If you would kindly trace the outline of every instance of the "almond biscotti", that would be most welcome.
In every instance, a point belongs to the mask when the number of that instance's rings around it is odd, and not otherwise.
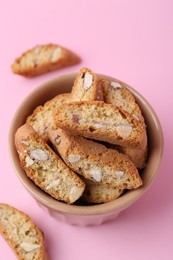
[[[25,171],[28,177],[38,186],[54,198],[59,200],[64,201],[70,204],[74,203],[82,194],[85,188],[85,184],[75,173],[71,171],[59,157],[53,151],[47,143],[41,138],[39,136],[30,125],[26,124],[18,129],[15,135],[15,143],[17,151],[19,155],[20,162],[22,167]]]
[[[72,95],[69,93],[63,93],[65,94],[60,94],[55,97],[49,101],[48,101],[42,106],[38,106],[29,117],[28,117],[26,122],[31,125],[38,134],[47,142],[49,141],[48,136],[48,132],[53,126],[53,118],[54,110],[60,105],[64,103],[67,103],[72,101]]]
[[[86,186],[85,190],[81,198],[82,201],[86,203],[94,204],[110,202],[111,201],[118,198],[119,197],[123,194],[124,191],[125,190],[118,187],[112,188],[113,187],[108,187],[100,183],[97,183],[92,181],[88,179],[83,178],[84,182],[85,182]]]
[[[47,260],[49,259],[47,251],[45,245],[44,236],[42,232],[33,222],[29,216],[13,207],[4,203],[0,203],[0,232],[5,239],[16,254],[17,258],[21,260]]]
[[[142,185],[142,181],[138,172],[134,165],[127,156],[116,151],[111,149],[107,149],[104,145],[86,139],[82,137],[70,135],[61,129],[49,132],[49,137],[52,143],[59,154],[65,162],[72,170],[88,179],[92,180],[94,182],[101,183],[108,186],[113,188],[118,187],[121,189],[133,189],[138,187]]]
[[[15,74],[19,74],[26,77],[31,77],[46,73],[50,71],[52,71],[68,66],[79,63],[80,59],[76,54],[60,45],[52,44],[49,44],[45,45],[38,45],[22,54],[19,58],[16,59],[12,65],[12,70]]]
[[[72,90],[71,92],[75,101],[92,101],[96,100],[101,101],[103,100],[103,93],[101,83],[99,79],[97,77],[95,73],[87,68],[82,68],[79,72],[77,76],[73,85]]]
[[[144,123],[144,118],[143,118],[141,110],[138,104],[137,104],[133,95],[122,82],[118,81],[109,81],[105,79],[102,79],[101,82],[104,98],[105,103],[109,103],[119,107],[124,110],[128,112],[130,114],[137,120]]]
[[[137,120],[143,123],[144,125],[144,129],[146,130],[144,117],[143,116],[140,108],[135,99],[134,95],[128,89],[125,85],[125,84],[117,80],[115,81],[110,81],[103,79],[102,78],[101,82],[104,95],[104,101],[107,103],[113,104],[113,105],[117,106],[126,111],[130,114]],[[147,134],[146,136],[146,148],[142,149],[136,149],[128,147],[119,147],[120,152],[122,152],[128,156],[133,162],[137,168],[141,169],[145,167],[147,158],[147,150],[148,152],[147,145]]]
[[[128,147],[142,149],[146,147],[146,132],[143,124],[137,120],[131,115],[125,111],[111,104],[107,104],[103,102],[95,101],[90,102],[88,101],[83,101],[79,102],[75,102],[66,104],[58,107],[55,111],[54,120],[55,127],[64,129],[74,135],[80,135],[88,138],[107,142]]]

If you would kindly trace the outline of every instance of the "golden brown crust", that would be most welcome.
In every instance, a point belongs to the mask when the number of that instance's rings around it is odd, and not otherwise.
[[[49,136],[52,143],[55,147],[58,152],[68,166],[74,171],[88,179],[93,181],[113,188],[118,187],[121,189],[131,189],[136,188],[142,185],[142,181],[136,168],[127,156],[116,151],[111,149],[107,149],[104,145],[86,139],[82,137],[70,135],[61,129],[57,129],[59,130],[49,132]]]
[[[72,101],[72,97],[71,93],[63,93],[65,94],[60,94],[56,96],[52,99],[48,101],[42,106],[38,106],[33,112],[27,119],[26,122],[31,125],[38,134],[47,142],[49,142],[48,133],[48,131],[52,129],[54,124],[53,119],[53,115],[56,108],[60,105],[64,103]]]
[[[47,260],[49,259],[47,251],[45,244],[43,232],[35,225],[29,216],[13,207],[4,203],[0,203],[0,232],[5,239],[16,254],[20,260],[25,260],[40,259]]]
[[[20,57],[15,60],[11,67],[13,72],[13,73],[23,75],[21,76],[29,77],[33,77],[39,75],[62,68],[68,66],[79,63],[80,59],[78,56],[71,51],[67,49],[62,46],[55,44],[48,44],[46,45],[38,45],[31,49],[23,53]]]
[[[15,135],[15,145],[19,155],[20,162],[22,167],[25,171],[28,177],[33,180],[34,183],[54,198],[60,200],[64,201],[71,204],[77,200],[82,194],[84,190],[85,186],[84,182],[73,172],[65,165],[63,161],[59,158],[45,141],[39,137],[39,136],[30,125],[26,124],[18,129]]]
[[[82,68],[79,72],[76,78],[71,92],[74,99],[74,101],[95,101],[93,100],[102,101],[103,99],[103,94],[102,87],[99,80],[94,72],[87,68]]]
[[[145,149],[146,145],[146,133],[144,125],[129,114],[125,111],[111,104],[107,104],[103,102],[93,101],[92,102],[86,101],[79,102],[74,102],[60,106],[56,109],[54,117],[54,122],[55,126],[63,129],[69,132],[74,135],[80,135],[92,139],[103,141],[128,147]]]

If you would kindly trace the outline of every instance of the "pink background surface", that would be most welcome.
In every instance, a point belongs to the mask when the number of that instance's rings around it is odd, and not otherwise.
[[[171,155],[173,155],[173,122],[172,118],[173,104],[173,14],[173,2],[169,0],[146,1],[132,0],[118,0],[94,1],[88,0],[58,1],[52,0],[46,1],[36,0],[25,1],[19,0],[12,1],[7,0],[0,4],[0,31],[1,35],[0,54],[1,98],[0,105],[1,135],[0,156],[1,160],[0,169],[0,201],[8,203],[29,214],[38,225],[45,232],[48,250],[52,260],[74,260],[78,259],[87,260],[100,259],[139,260],[149,259],[154,260],[173,259],[173,177]],[[76,227],[55,220],[46,214],[24,188],[17,178],[11,165],[8,152],[8,130],[14,113],[24,97],[40,84],[56,76],[70,72],[76,72],[83,66],[87,66],[96,72],[106,74],[120,79],[128,83],[143,95],[150,103],[156,112],[163,127],[165,146],[163,158],[157,179],[152,186],[142,198],[125,211],[114,221],[95,227]],[[10,67],[12,61],[24,51],[37,44],[50,43],[62,44],[80,55],[82,59],[81,64],[32,79],[28,79],[12,74]],[[17,259],[0,236],[0,259]]]

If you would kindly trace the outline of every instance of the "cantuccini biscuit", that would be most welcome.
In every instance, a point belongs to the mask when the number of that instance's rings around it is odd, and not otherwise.
[[[48,44],[46,45],[38,45],[31,49],[23,53],[20,57],[16,59],[12,65],[12,70],[15,74],[19,74],[23,76],[30,77],[32,77],[52,71],[68,66],[78,63],[79,63],[80,59],[76,54],[60,45],[54,44]]]
[[[132,93],[122,82],[118,81],[111,81],[104,79],[102,79],[101,82],[103,93],[105,103],[109,103],[119,107],[124,110],[128,112],[130,114],[137,120],[144,123],[144,118],[142,114],[141,110],[135,99],[134,95]]]
[[[20,161],[22,167],[25,171],[28,177],[38,186],[54,198],[59,200],[64,201],[70,204],[74,203],[82,194],[85,188],[84,182],[71,170],[67,166],[42,138],[39,137],[39,136],[30,125],[26,124],[18,129],[15,136],[15,142],[16,148],[18,152]]]
[[[92,180],[94,182],[101,183],[109,187],[118,187],[121,189],[131,189],[136,188],[142,185],[142,181],[138,172],[135,166],[127,156],[116,151],[111,149],[107,149],[104,145],[86,139],[82,137],[70,135],[61,129],[49,132],[49,137],[52,143],[59,154],[65,162],[72,170],[88,179]]]
[[[115,144],[133,148],[145,149],[146,145],[146,132],[143,124],[137,120],[131,115],[125,111],[111,104],[107,104],[103,102],[95,101],[83,101],[79,102],[74,102],[62,105],[58,107],[55,111],[54,118],[54,122],[55,126],[63,129],[69,132],[74,135],[79,135],[83,136],[87,138],[103,141]]]
[[[26,122],[31,125],[38,134],[47,142],[48,142],[48,132],[53,126],[53,118],[54,110],[60,105],[64,103],[67,103],[72,101],[72,95],[69,93],[63,93],[65,94],[60,94],[48,101],[42,106],[38,106],[29,117],[28,117]]]
[[[101,101],[103,100],[103,96],[102,87],[100,81],[97,77],[95,73],[87,68],[82,68],[79,72],[77,76],[73,85],[72,90],[71,92],[75,101],[92,101],[96,100]]]
[[[45,245],[44,236],[42,232],[34,223],[29,216],[13,207],[4,203],[0,203],[0,232],[5,239],[16,254],[17,258],[21,260],[36,260],[38,259],[43,260],[47,260],[49,259],[47,251]]]
[[[145,121],[140,108],[136,101],[134,96],[131,91],[127,88],[125,84],[117,80],[111,81],[102,78],[101,83],[104,96],[104,101],[107,103],[113,104],[113,105],[117,106],[126,111],[130,114],[137,120],[143,123],[146,132]],[[146,166],[147,154],[148,150],[147,145],[147,137],[146,139],[146,145],[147,146],[142,149],[136,149],[128,147],[123,147],[119,146],[118,149],[121,152],[127,155],[133,161],[136,166],[136,167],[140,169],[145,167]]]

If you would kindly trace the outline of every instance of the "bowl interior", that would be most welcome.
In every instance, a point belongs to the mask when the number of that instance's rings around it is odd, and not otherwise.
[[[68,205],[54,199],[44,192],[31,181],[26,175],[20,165],[14,142],[14,135],[18,128],[25,123],[27,116],[31,114],[38,105],[43,105],[48,100],[61,93],[70,92],[77,73],[73,74],[63,75],[45,83],[33,90],[24,100],[18,108],[12,120],[9,132],[9,151],[11,160],[16,173],[18,177],[25,187],[38,202],[49,208],[62,213],[84,215],[99,214],[116,211],[114,210],[120,211],[131,205],[133,203],[145,192],[152,183],[155,177],[156,177],[162,154],[163,148],[163,137],[160,123],[155,113],[149,103],[138,92],[128,85],[125,85],[133,92],[146,120],[149,148],[149,155],[146,168],[143,170],[141,176],[143,180],[143,185],[138,189],[129,191],[114,201],[102,204],[88,206]],[[103,75],[97,74],[108,79],[112,79],[114,78]]]

